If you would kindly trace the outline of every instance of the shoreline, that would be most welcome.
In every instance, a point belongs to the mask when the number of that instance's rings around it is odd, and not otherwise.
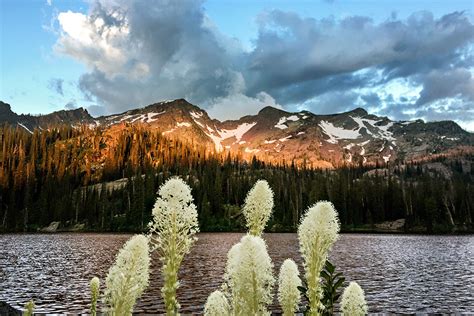
[[[16,309],[6,302],[2,301],[0,301],[0,315],[11,316],[17,316],[22,315],[22,313],[21,311]]]
[[[474,236],[474,231],[437,232],[409,231],[401,231],[358,229],[351,230],[343,229],[339,234],[374,235],[388,235],[411,236]],[[105,234],[121,235],[144,234],[147,232],[131,231],[91,231],[93,230],[75,231],[61,230],[53,232],[35,231],[28,231],[24,232],[22,231],[0,232],[0,236],[3,235],[50,235],[73,234]],[[228,233],[245,234],[245,231],[201,231],[197,234],[226,234]],[[263,233],[267,234],[296,234],[298,231],[272,231]]]

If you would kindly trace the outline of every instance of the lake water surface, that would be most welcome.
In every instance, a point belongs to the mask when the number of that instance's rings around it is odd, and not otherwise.
[[[357,281],[365,290],[370,312],[419,313],[474,312],[474,236],[421,236],[342,234],[331,254],[331,259],[344,273],[347,279]],[[39,235],[6,234],[0,236],[0,301],[4,301],[17,308],[22,307],[27,300],[34,299],[38,312],[53,313],[70,312],[74,313],[87,312],[89,307],[89,281],[94,276],[99,276],[103,284],[108,270],[117,252],[130,235],[114,234],[65,234]],[[184,314],[201,314],[207,296],[221,285],[227,252],[234,243],[238,242],[242,234],[232,233],[202,233],[191,254],[186,257],[180,273],[181,286],[177,294]],[[286,258],[293,258],[301,265],[296,234],[264,234],[274,265],[274,275],[278,274],[279,267]],[[159,271],[159,261],[154,257],[149,288],[135,307],[137,313],[159,314],[163,309],[160,288],[162,283]],[[271,310],[278,311],[277,303]]]

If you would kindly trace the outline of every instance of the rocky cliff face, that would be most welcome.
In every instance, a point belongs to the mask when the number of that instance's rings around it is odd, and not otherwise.
[[[86,110],[81,108],[69,111],[60,111],[41,116],[21,115],[14,114],[7,103],[0,103],[0,122],[19,126],[30,132],[37,128],[48,128],[59,124],[86,125],[92,128],[118,129],[129,124],[140,124],[148,128],[160,131],[164,135],[202,144],[215,151],[237,153],[249,159],[255,156],[265,161],[306,163],[307,166],[331,168],[347,164],[382,164],[405,159],[427,159],[435,155],[474,150],[474,136],[451,121],[425,123],[421,120],[411,121],[393,121],[385,117],[380,117],[367,113],[364,109],[358,108],[348,112],[329,115],[317,115],[307,111],[292,113],[269,107],[264,108],[256,115],[243,117],[237,120],[223,122],[210,118],[204,110],[181,99],[154,104],[141,108],[114,115],[92,118]]]
[[[10,105],[1,101],[0,102],[0,124],[7,123],[11,125],[17,125],[31,133],[37,128],[40,129],[44,129],[64,124],[68,125],[89,124],[94,121],[93,117],[84,108],[80,108],[72,110],[63,110],[44,115],[35,115],[23,114],[19,115],[13,112]]]

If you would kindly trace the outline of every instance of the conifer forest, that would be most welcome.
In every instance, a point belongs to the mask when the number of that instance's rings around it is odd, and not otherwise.
[[[128,126],[112,139],[100,129],[62,127],[43,131],[35,130],[33,134],[6,124],[1,128],[0,177],[0,230],[4,232],[35,231],[56,221],[65,229],[80,226],[82,230],[91,231],[135,232],[144,231],[150,219],[158,187],[172,175],[182,176],[191,186],[198,212],[201,231],[242,231],[244,222],[241,209],[246,193],[257,179],[266,179],[274,191],[275,207],[266,230],[274,232],[294,232],[300,220],[302,211],[320,199],[332,201],[338,211],[343,231],[376,231],[375,223],[405,219],[405,231],[436,233],[473,231],[472,216],[474,203],[473,168],[466,161],[472,161],[472,156],[438,157],[430,163],[444,166],[441,171],[427,167],[423,162],[398,162],[382,166],[343,166],[334,170],[313,169],[287,161],[269,163],[255,159],[247,161],[237,155],[210,152],[196,144],[183,142],[137,126]],[[115,142],[112,149],[107,148],[110,141]]]

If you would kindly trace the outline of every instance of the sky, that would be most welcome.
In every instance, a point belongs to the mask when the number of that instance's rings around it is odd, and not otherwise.
[[[211,116],[220,119],[233,119],[252,114],[269,105],[291,111],[309,110],[317,114],[337,113],[361,106],[371,113],[399,120],[423,119],[427,121],[453,120],[467,130],[474,131],[474,0],[396,0],[309,0],[305,1],[213,0],[204,1],[186,0],[0,0],[0,100],[9,103],[15,112],[37,114],[80,107],[86,107],[92,115],[111,114],[165,100],[183,98],[207,110]]]

